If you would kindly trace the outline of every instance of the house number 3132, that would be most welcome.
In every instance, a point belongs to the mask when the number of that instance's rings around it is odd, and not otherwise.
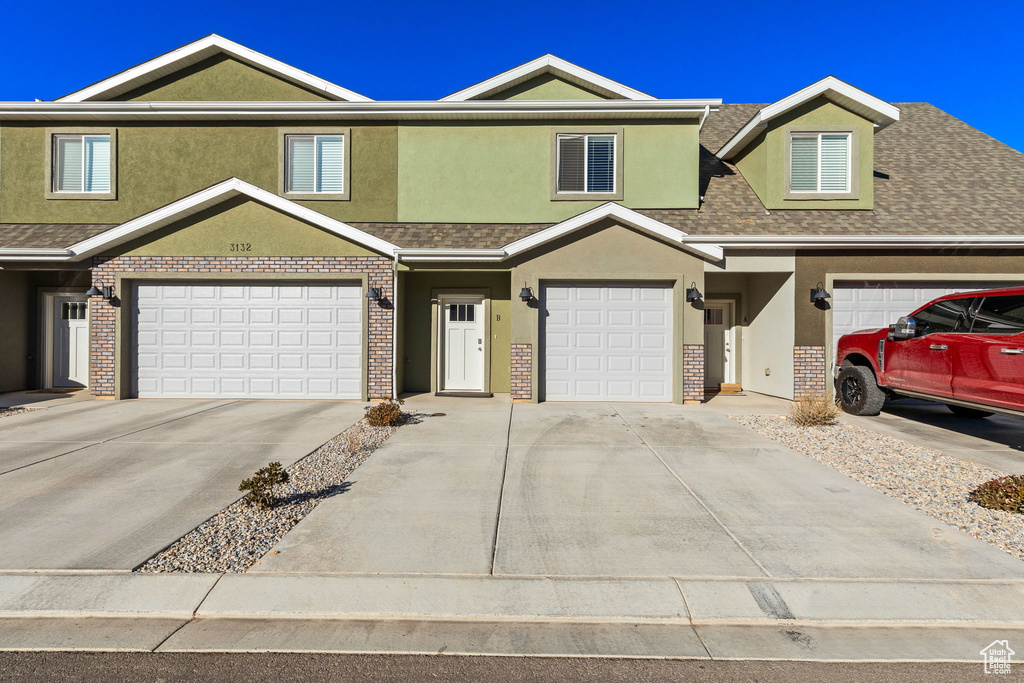
[[[251,243],[230,243],[229,247],[229,251],[234,252],[250,252],[252,247]]]

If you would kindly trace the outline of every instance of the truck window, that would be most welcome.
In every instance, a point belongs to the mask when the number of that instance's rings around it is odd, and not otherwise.
[[[916,324],[918,337],[936,333],[966,332],[968,326],[967,323],[968,319],[967,310],[973,298],[940,301],[927,307],[912,316]]]
[[[1017,334],[1024,333],[1024,295],[989,296],[983,300],[977,312],[971,332],[982,334]]]

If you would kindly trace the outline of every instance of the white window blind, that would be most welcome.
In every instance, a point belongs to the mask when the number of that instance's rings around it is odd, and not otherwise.
[[[54,182],[54,191],[74,193],[107,193],[111,191],[111,160],[110,135],[61,135],[55,137]]]
[[[850,145],[851,135],[847,133],[794,133],[791,138],[790,192],[850,193]]]
[[[557,150],[558,158],[556,186],[558,192],[573,193],[615,193],[615,170],[616,136],[607,134],[603,135],[566,135],[557,135]]]
[[[287,192],[296,193],[344,193],[344,136],[338,135],[324,136],[310,135],[308,136],[288,136],[286,163]]]

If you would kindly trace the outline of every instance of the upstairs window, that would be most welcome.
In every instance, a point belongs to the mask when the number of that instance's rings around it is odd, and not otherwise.
[[[801,193],[841,194],[851,192],[851,133],[824,133],[800,132],[791,134],[790,192]]]
[[[59,134],[53,136],[53,155],[52,192],[57,193],[88,194],[111,194],[112,157],[111,152],[111,136],[106,135]]]
[[[557,139],[557,170],[556,193],[581,194],[616,194],[616,174],[617,134],[558,134]]]
[[[331,194],[340,195],[345,193],[345,135],[286,135],[286,173],[285,192],[293,194]]]

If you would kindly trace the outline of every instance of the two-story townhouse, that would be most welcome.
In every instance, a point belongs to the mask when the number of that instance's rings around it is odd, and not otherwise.
[[[549,55],[435,101],[375,101],[219,37],[211,35],[52,102],[0,103],[0,284],[8,302],[0,311],[0,391],[88,386],[99,397],[381,398],[397,393],[511,394],[514,400],[698,401],[723,385],[789,398],[825,388],[834,337],[858,326],[882,324],[943,290],[1023,280],[1024,156],[927,104],[888,104],[831,76],[771,105],[730,105],[715,99],[658,99]]]

